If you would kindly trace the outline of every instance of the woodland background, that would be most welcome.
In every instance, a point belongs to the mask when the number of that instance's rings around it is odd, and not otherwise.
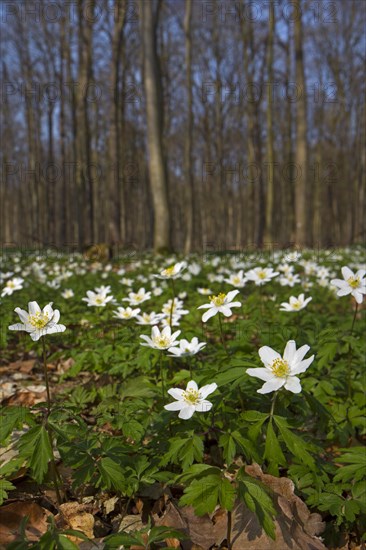
[[[2,166],[0,242],[4,245],[78,247],[104,242],[115,246],[193,251],[209,246],[235,247],[297,244],[303,246],[347,245],[365,240],[365,223],[362,217],[365,200],[365,50],[366,3],[358,0],[319,1],[315,0],[287,1],[126,0],[22,1],[1,1],[1,162]]]

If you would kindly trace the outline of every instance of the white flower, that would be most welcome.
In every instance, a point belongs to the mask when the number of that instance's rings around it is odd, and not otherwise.
[[[157,326],[153,326],[151,334],[151,338],[145,335],[139,336],[148,343],[141,343],[142,346],[148,346],[154,348],[154,349],[165,350],[178,344],[177,338],[181,332],[180,330],[176,331],[172,335],[170,326],[166,326],[161,333]]]
[[[104,295],[110,294],[111,290],[111,287],[109,285],[107,286],[96,287],[94,290],[99,294],[106,294]]]
[[[137,321],[138,319],[137,324],[142,325],[155,325],[159,323],[163,318],[165,314],[158,314],[153,311],[154,312],[148,313],[142,313],[142,315],[136,315]]]
[[[182,419],[190,419],[195,412],[208,412],[212,407],[212,403],[206,400],[206,397],[217,389],[217,384],[213,383],[206,385],[199,389],[195,381],[192,380],[188,382],[186,390],[183,390],[179,388],[172,388],[168,390],[168,393],[177,401],[164,406],[165,409],[171,411],[180,411],[178,417]]]
[[[312,299],[312,297],[306,298],[305,300],[304,295],[305,294],[300,294],[297,298],[293,296],[292,295],[289,299],[289,303],[283,302],[281,305],[280,311],[286,311],[290,312],[302,310]]]
[[[137,293],[131,292],[128,295],[128,297],[123,299],[123,301],[128,301],[131,306],[138,305],[150,299],[151,297],[151,292],[146,292],[144,287],[143,289],[143,287],[139,289]]]
[[[245,285],[247,281],[245,277],[243,275],[243,270],[241,270],[236,274],[231,274],[229,278],[228,279],[224,279],[224,281],[233,286],[237,288],[243,288]]]
[[[345,266],[341,269],[344,280],[340,279],[335,279],[331,280],[331,284],[338,287],[337,296],[344,296],[350,294],[353,296],[358,304],[361,304],[363,300],[363,294],[366,294],[366,281],[365,277],[366,271],[365,269],[359,269],[355,274],[349,267]]]
[[[219,295],[210,297],[210,303],[201,305],[196,309],[208,309],[208,311],[204,313],[202,317],[202,321],[205,322],[210,318],[217,314],[218,312],[222,313],[226,317],[230,317],[232,314],[231,308],[241,306],[241,302],[232,302],[233,298],[240,292],[238,290],[234,290],[226,294],[221,292]]]
[[[206,346],[206,342],[199,342],[197,337],[193,337],[190,343],[186,338],[179,341],[179,347],[172,347],[168,350],[172,356],[179,357],[183,357],[192,356],[198,353],[202,349]]]
[[[120,281],[120,283],[125,285],[128,286],[132,286],[134,281],[132,280],[134,279],[126,278],[122,278]]]
[[[33,341],[37,341],[41,336],[58,332],[62,332],[66,330],[66,327],[58,322],[60,318],[60,314],[59,310],[53,310],[52,306],[52,302],[47,305],[41,310],[37,302],[33,301],[28,303],[28,312],[18,307],[14,310],[19,316],[22,323],[19,323],[9,326],[9,330],[16,330],[25,331],[29,333]]]
[[[87,302],[87,305],[90,306],[101,307],[105,307],[107,303],[113,300],[113,296],[107,296],[107,294],[103,293],[98,293],[91,291],[87,291],[87,297],[82,298],[82,302],[83,301]]]
[[[133,309],[130,307],[125,308],[123,307],[118,307],[114,312],[114,318],[116,318],[124,320],[128,320],[137,317],[137,316],[141,310],[139,309],[141,308]]]
[[[300,283],[300,278],[298,274],[294,274],[289,272],[287,275],[279,278],[279,283],[280,281],[281,286],[288,286],[293,287],[295,284]]]
[[[166,316],[161,320],[161,324],[163,327],[168,326],[172,327],[175,326],[179,326],[180,324],[180,322],[181,316],[177,314],[173,314],[172,318],[169,317],[171,316]]]
[[[15,277],[12,279],[8,280],[6,284],[1,293],[1,297],[3,297],[7,295],[12,295],[14,291],[15,291],[19,290],[23,288],[23,285],[24,279],[20,277]]]
[[[288,252],[284,257],[284,259],[288,262],[295,262],[299,261],[301,257],[301,253],[295,250],[296,251]]]
[[[153,292],[152,290],[154,296],[161,296],[159,295],[163,294],[163,289],[161,287],[157,287],[153,289]]]
[[[190,312],[188,310],[182,309],[183,305],[183,301],[179,300],[178,298],[174,298],[174,303],[172,303],[172,299],[170,299],[163,305],[162,309],[162,313],[168,316],[170,316],[172,310],[173,315],[177,315],[182,316],[182,315],[186,315]]]
[[[175,279],[179,277],[180,277],[182,271],[186,268],[187,264],[185,261],[183,261],[172,265],[169,267],[161,271],[159,275],[154,276],[160,279]]]
[[[265,381],[265,384],[256,392],[264,394],[279,390],[283,386],[288,390],[294,393],[301,393],[301,388],[300,379],[295,375],[305,372],[314,359],[314,355],[304,361],[304,357],[310,348],[307,344],[296,350],[296,342],[291,340],[287,342],[282,359],[279,353],[268,346],[264,346],[259,349],[259,355],[266,368],[251,368],[246,370],[247,374]]]
[[[252,269],[245,273],[246,279],[255,282],[256,286],[260,286],[268,282],[273,278],[279,274],[278,272],[274,272],[272,268],[265,268],[257,267]]]
[[[68,299],[74,297],[74,293],[72,289],[65,289],[61,294],[61,295],[64,299]]]
[[[213,294],[212,290],[208,289],[210,288],[205,288],[199,287],[198,286],[197,291],[200,295],[208,295],[208,296]]]

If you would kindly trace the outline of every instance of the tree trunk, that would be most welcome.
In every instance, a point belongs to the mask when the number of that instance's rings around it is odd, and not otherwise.
[[[303,55],[303,44],[301,12],[301,2],[299,0],[293,3],[294,11],[294,29],[296,82],[300,92],[297,102],[296,109],[296,139],[295,162],[297,170],[295,188],[295,204],[296,228],[295,239],[297,246],[304,246],[308,244],[307,210],[308,206],[307,195],[307,112],[306,90]]]
[[[142,17],[141,24],[142,39],[144,55],[144,83],[146,106],[147,126],[148,163],[150,184],[153,198],[154,220],[154,235],[153,246],[155,251],[169,250],[171,241],[170,226],[170,218],[167,188],[167,178],[163,148],[162,123],[163,107],[161,95],[159,94],[158,67],[156,41],[156,18],[153,13],[153,2],[140,0],[139,4]]]

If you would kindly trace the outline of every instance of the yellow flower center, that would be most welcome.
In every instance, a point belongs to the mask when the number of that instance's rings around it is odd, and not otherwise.
[[[292,306],[295,309],[299,309],[301,307],[301,303],[298,301],[297,301],[293,303]]]
[[[288,363],[288,362],[281,358],[276,358],[273,362],[271,366],[271,369],[273,373],[276,377],[278,377],[282,378],[286,376],[290,373],[290,369]]]
[[[199,402],[200,398],[199,393],[197,390],[191,389],[189,389],[183,392],[183,399],[191,405],[195,405]]]
[[[11,281],[8,281],[7,283],[7,287],[12,288],[16,287],[15,286],[15,283]]]
[[[358,277],[351,277],[349,278],[348,278],[347,282],[351,287],[355,289],[359,287],[360,282],[360,278]]]
[[[162,276],[169,277],[171,277],[174,273],[175,266],[173,265],[167,268],[162,271]]]
[[[101,298],[96,298],[95,301],[95,303],[100,305],[101,304],[103,303],[103,299]]]
[[[215,296],[210,296],[209,298],[212,304],[218,307],[223,305],[225,301],[226,295],[225,293],[220,293],[219,295]]]
[[[154,343],[160,348],[165,348],[169,347],[170,343],[170,338],[169,338],[165,336],[159,336],[154,339]]]
[[[43,328],[48,324],[49,320],[48,313],[39,312],[34,315],[29,315],[28,320],[29,323],[34,327],[38,329],[42,329]]]
[[[266,277],[266,272],[264,271],[259,271],[258,273],[258,277],[261,279],[265,279]]]
[[[144,296],[138,294],[134,295],[133,299],[137,302],[139,302],[144,298],[142,297]]]
[[[235,285],[240,284],[241,281],[239,277],[238,276],[234,276],[232,281]]]

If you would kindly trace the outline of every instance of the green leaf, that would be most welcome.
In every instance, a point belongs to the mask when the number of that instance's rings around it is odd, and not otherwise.
[[[273,519],[276,514],[275,508],[271,498],[262,484],[257,480],[247,475],[243,469],[241,469],[238,474],[239,488],[239,496],[246,504],[251,511],[256,514],[259,522],[268,536],[275,540],[275,527]]]
[[[271,420],[268,424],[266,438],[264,457],[269,463],[272,469],[277,473],[278,471],[278,465],[286,465],[286,460],[284,456],[276,435],[274,431],[271,418]]]
[[[148,544],[151,544],[155,542],[162,542],[168,538],[174,538],[180,540],[185,540],[189,537],[182,531],[163,526],[157,526],[150,529],[148,540]]]
[[[15,486],[9,481],[4,479],[0,479],[0,506],[2,505],[5,499],[7,499],[8,495],[8,491],[15,489]]]
[[[305,442],[300,437],[296,435],[292,432],[286,427],[287,422],[280,417],[274,415],[274,420],[289,451],[295,456],[302,462],[306,464],[311,468],[315,468],[315,463],[313,458],[307,450],[307,446]]]
[[[113,487],[116,491],[124,492],[126,488],[125,476],[121,466],[109,457],[103,457],[97,464],[98,471],[100,472],[102,481],[104,482],[104,486],[109,489]]]
[[[35,423],[34,415],[31,414],[29,410],[24,407],[13,406],[2,409],[0,417],[0,443],[4,443],[8,436],[13,432],[15,428],[21,428],[23,424],[27,424],[33,426]]]
[[[163,457],[161,464],[165,465],[169,463],[177,464],[181,464],[183,470],[187,469],[196,460],[197,462],[202,461],[204,448],[203,443],[201,438],[192,432],[190,432],[187,438],[177,437],[169,440],[170,446],[169,450]]]
[[[180,505],[193,506],[195,511],[196,515],[201,516],[207,513],[212,513],[218,503],[226,510],[232,510],[234,505],[235,497],[235,489],[227,479],[216,475],[209,475],[199,479],[193,480],[189,486],[184,490],[184,494],[180,500]]]
[[[20,455],[27,458],[29,467],[35,480],[39,483],[43,481],[48,469],[48,463],[53,457],[52,448],[51,448],[49,436],[45,427],[43,426],[35,426],[23,435],[21,437],[18,442]]]
[[[105,550],[118,550],[122,546],[129,548],[130,546],[135,545],[141,545],[141,539],[126,533],[119,533],[117,534],[111,535],[105,538],[104,542],[104,546]]]
[[[221,435],[219,439],[219,446],[223,447],[223,453],[224,459],[228,467],[231,464],[235,456],[236,452],[236,444],[232,434],[228,433],[224,433],[226,434]]]

